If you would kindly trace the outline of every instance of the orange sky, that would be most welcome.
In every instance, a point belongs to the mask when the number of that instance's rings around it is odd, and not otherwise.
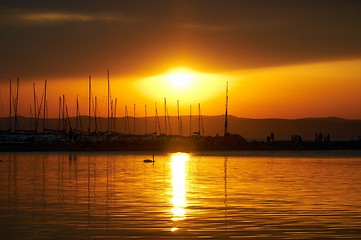
[[[351,119],[361,119],[361,113],[360,109],[361,97],[359,93],[361,89],[361,73],[358,68],[361,64],[361,60],[350,60],[277,67],[261,68],[220,73],[209,73],[199,72],[189,68],[178,68],[152,76],[142,77],[130,77],[124,78],[111,75],[110,82],[112,99],[117,98],[117,116],[124,116],[125,104],[128,108],[128,115],[133,116],[135,103],[136,107],[136,116],[144,116],[145,106],[147,104],[147,116],[154,115],[156,102],[159,115],[164,115],[164,98],[167,99],[168,110],[170,115],[177,115],[177,99],[180,103],[180,113],[188,116],[192,104],[193,114],[197,114],[198,109],[197,105],[201,102],[201,112],[205,115],[219,115],[224,114],[225,106],[225,94],[226,82],[229,81],[229,114],[247,118],[282,118],[327,117],[333,116]],[[88,114],[88,75],[81,79],[48,79],[47,89],[48,113],[50,117],[58,117],[59,96],[65,95],[70,115],[74,116],[76,107],[76,97],[79,97],[80,112],[83,116]],[[100,116],[107,116],[107,77],[106,72],[101,76],[92,76],[93,98],[97,97]],[[33,89],[32,82],[20,79],[19,100],[19,115],[29,116],[30,112],[30,104],[33,112]],[[9,82],[1,83],[2,108],[0,113],[3,117],[8,114],[8,101]],[[180,72],[189,74],[191,78],[185,86],[176,86],[169,76]],[[44,81],[36,81],[36,93],[39,103],[43,93]],[[15,96],[16,83],[13,79],[13,92]]]

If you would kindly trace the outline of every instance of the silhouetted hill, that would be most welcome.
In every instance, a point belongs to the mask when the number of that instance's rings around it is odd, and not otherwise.
[[[265,136],[271,132],[275,133],[276,138],[289,139],[293,133],[301,136],[305,139],[315,139],[315,133],[321,132],[324,134],[330,134],[333,139],[354,139],[361,135],[361,120],[349,120],[337,118],[310,118],[289,120],[287,119],[236,119],[231,119],[230,125],[233,126],[232,131],[242,132],[243,136],[247,138],[256,138]]]
[[[333,117],[325,118],[284,119],[252,119],[240,118],[233,116],[229,116],[229,132],[241,135],[247,139],[259,139],[264,140],[273,131],[276,139],[289,140],[292,134],[298,134],[304,139],[314,140],[316,131],[331,135],[331,139],[357,139],[361,134],[361,120],[351,120]],[[223,135],[224,131],[224,116],[203,116],[199,126],[198,116],[193,116],[191,122],[192,127],[190,130],[190,116],[181,116],[181,124],[178,125],[178,120],[177,116],[173,116],[169,117],[170,123],[167,123],[167,134],[177,135],[179,132],[186,136],[193,132],[201,131],[201,135],[204,128],[204,135],[211,136],[215,136],[216,134]],[[147,125],[147,133],[155,132],[160,133],[157,119],[154,116],[148,117],[146,122],[144,117],[139,117],[134,121],[133,117],[126,118],[120,117],[115,120],[115,130],[118,132],[132,134],[144,134]],[[95,124],[94,118],[91,118],[91,131],[97,130],[101,132],[106,132],[108,127],[108,122],[106,118],[97,118],[97,124]],[[18,117],[19,130],[33,130],[35,125],[34,119],[23,117]],[[47,128],[57,130],[62,127],[63,120],[55,119],[47,119]],[[88,131],[88,117],[82,116],[78,121],[78,128],[84,131]],[[0,130],[5,131],[9,129],[9,118],[0,118]],[[159,116],[159,124],[161,128],[161,133],[165,133],[165,127],[164,116]],[[76,118],[72,117],[70,120],[72,129],[76,128]],[[43,128],[43,123],[40,118],[38,125],[41,132]],[[14,117],[12,123],[12,129],[14,129]]]

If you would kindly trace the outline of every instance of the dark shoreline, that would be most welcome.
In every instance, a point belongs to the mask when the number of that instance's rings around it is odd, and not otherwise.
[[[246,141],[240,137],[199,137],[195,138],[177,137],[154,137],[150,138],[138,137],[126,137],[115,140],[89,141],[76,141],[72,140],[64,141],[0,141],[0,152],[7,152],[11,151],[15,152],[48,151],[68,151],[72,152],[79,151],[145,151],[174,152],[180,151],[184,152],[207,151],[256,151],[279,150],[361,150],[361,141],[356,140],[321,142],[307,141],[298,142],[290,141],[275,141],[271,142],[259,141]]]

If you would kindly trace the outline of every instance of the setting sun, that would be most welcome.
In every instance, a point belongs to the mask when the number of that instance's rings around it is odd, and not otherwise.
[[[234,78],[234,76],[222,74],[207,73],[198,71],[187,67],[176,67],[162,73],[138,80],[136,87],[140,90],[142,95],[146,95],[154,99],[163,99],[164,96],[172,106],[179,100],[184,104],[193,104],[216,98],[218,96],[224,94],[225,82]]]
[[[166,77],[175,87],[180,88],[186,87],[190,84],[192,80],[195,76],[191,74],[183,72],[178,72],[173,74],[172,74]]]

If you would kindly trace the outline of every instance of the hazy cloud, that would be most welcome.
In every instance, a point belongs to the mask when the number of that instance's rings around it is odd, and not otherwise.
[[[43,13],[30,13],[18,14],[16,17],[21,20],[32,23],[33,22],[38,23],[65,22],[78,22],[78,21],[82,22],[91,21],[95,18],[89,15],[81,14],[76,14],[57,12],[45,12]]]
[[[136,21],[135,17],[127,16],[124,14],[103,13],[101,12],[89,13],[61,12],[43,11],[45,12],[36,11],[10,10],[7,12],[3,12],[2,16],[0,19],[3,25],[26,24],[53,24],[60,23],[83,22],[115,22],[130,23]]]

